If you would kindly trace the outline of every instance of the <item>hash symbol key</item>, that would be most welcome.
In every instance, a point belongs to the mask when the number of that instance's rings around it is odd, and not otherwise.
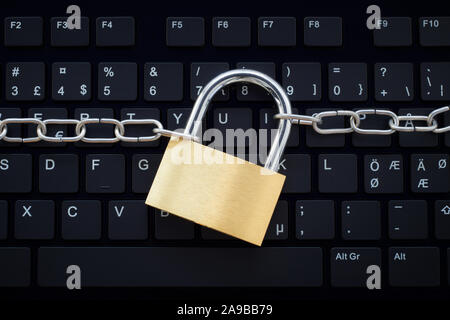
[[[43,62],[24,62],[18,63],[14,62],[12,63],[8,63],[6,69],[6,79],[5,83],[6,99],[9,101],[42,101],[45,97],[45,66]]]

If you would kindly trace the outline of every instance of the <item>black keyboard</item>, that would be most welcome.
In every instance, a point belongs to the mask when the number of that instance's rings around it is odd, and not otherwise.
[[[137,297],[150,293],[160,297],[205,296],[212,290],[219,296],[302,299],[426,297],[448,298],[450,278],[450,182],[449,159],[450,133],[401,132],[390,135],[318,134],[311,126],[294,125],[279,171],[288,177],[261,249],[147,206],[143,204],[168,140],[164,138],[149,142],[71,143],[36,142],[28,143],[0,141],[0,297],[8,298]],[[76,1],[81,10],[81,29],[67,29],[67,2],[17,2],[0,4],[3,34],[0,47],[1,93],[0,118],[75,119],[99,118],[159,120],[169,130],[183,128],[195,100],[208,81],[223,71],[239,68],[256,69],[274,78],[285,88],[295,113],[311,115],[330,110],[388,109],[399,115],[423,115],[450,102],[450,6],[444,2],[409,3],[407,7],[387,1],[378,1],[381,11],[380,29],[369,30],[366,25],[368,2],[305,1],[245,2],[231,1],[198,3],[177,1],[157,3],[131,0],[126,2]],[[266,128],[276,128],[274,102],[264,92],[249,84],[237,84],[218,93],[205,120],[205,128]],[[8,125],[7,137],[34,138],[36,123]],[[82,270],[81,291],[66,289],[67,267],[76,264]],[[90,124],[85,137],[114,138],[113,124]],[[381,269],[381,290],[366,288],[367,268],[373,264]],[[361,128],[389,129],[385,116],[367,115],[361,119]],[[71,124],[48,125],[47,136],[56,137],[76,135]],[[323,129],[349,127],[348,117],[329,117],[319,125]],[[140,125],[126,128],[129,136],[151,136],[153,127]],[[450,126],[450,111],[436,118],[440,127]]]

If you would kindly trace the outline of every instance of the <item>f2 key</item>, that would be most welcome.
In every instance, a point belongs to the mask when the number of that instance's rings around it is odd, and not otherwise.
[[[5,46],[9,47],[18,46],[42,46],[43,42],[43,21],[42,17],[7,17],[4,21],[4,36],[5,36],[4,40]]]

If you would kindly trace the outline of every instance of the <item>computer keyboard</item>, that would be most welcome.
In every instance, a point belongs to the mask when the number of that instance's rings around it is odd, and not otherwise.
[[[0,298],[71,298],[74,291],[66,289],[67,266],[77,265],[82,269],[81,291],[87,297],[100,297],[107,289],[109,296],[126,297],[143,294],[138,287],[152,287],[149,292],[171,296],[173,287],[191,287],[184,292],[206,297],[203,287],[213,287],[221,293],[224,287],[250,287],[233,294],[277,298],[388,298],[409,297],[448,298],[450,278],[450,182],[449,159],[450,133],[402,132],[390,135],[320,134],[310,126],[294,125],[279,171],[288,177],[261,249],[147,206],[143,204],[167,143],[165,138],[147,142],[115,142],[114,124],[95,124],[88,125],[86,137],[111,138],[110,143],[0,141]],[[399,115],[426,115],[450,102],[450,6],[444,2],[409,3],[407,7],[388,1],[377,2],[381,9],[380,29],[367,29],[367,2],[341,3],[334,1],[294,2],[279,1],[203,3],[183,2],[152,3],[136,2],[76,1],[81,10],[81,29],[68,30],[66,9],[71,3],[46,1],[0,4],[3,33],[0,58],[2,76],[0,118],[74,119],[107,118],[118,119],[156,119],[168,130],[183,128],[198,95],[212,77],[230,69],[243,68],[258,70],[278,80],[290,98],[294,113],[311,115],[330,110],[388,109]],[[274,102],[262,89],[243,83],[218,91],[205,120],[205,128],[276,129]],[[7,137],[34,138],[38,123],[8,125]],[[360,128],[387,130],[389,117],[369,113],[361,118]],[[74,124],[66,123],[48,125],[47,137],[76,136]],[[381,290],[369,290],[366,285],[368,265],[380,266]],[[324,117],[320,129],[349,127],[349,117]],[[127,136],[151,136],[154,125],[127,126]],[[450,126],[450,111],[436,118],[440,127]],[[419,121],[411,125],[427,125]]]

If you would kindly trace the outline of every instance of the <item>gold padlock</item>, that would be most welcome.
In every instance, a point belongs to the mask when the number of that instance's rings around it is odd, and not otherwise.
[[[280,113],[291,114],[291,104],[283,89],[275,80],[264,74],[253,70],[242,69],[225,72],[216,77],[205,86],[197,99],[187,123],[184,133],[170,139],[146,200],[146,204],[259,246],[262,243],[284,183],[285,176],[278,173],[279,162],[289,136],[291,125],[289,120],[281,119],[264,167],[249,162],[195,142],[208,106],[214,95],[224,87],[232,83],[243,82],[255,84],[267,90],[275,100]]]

